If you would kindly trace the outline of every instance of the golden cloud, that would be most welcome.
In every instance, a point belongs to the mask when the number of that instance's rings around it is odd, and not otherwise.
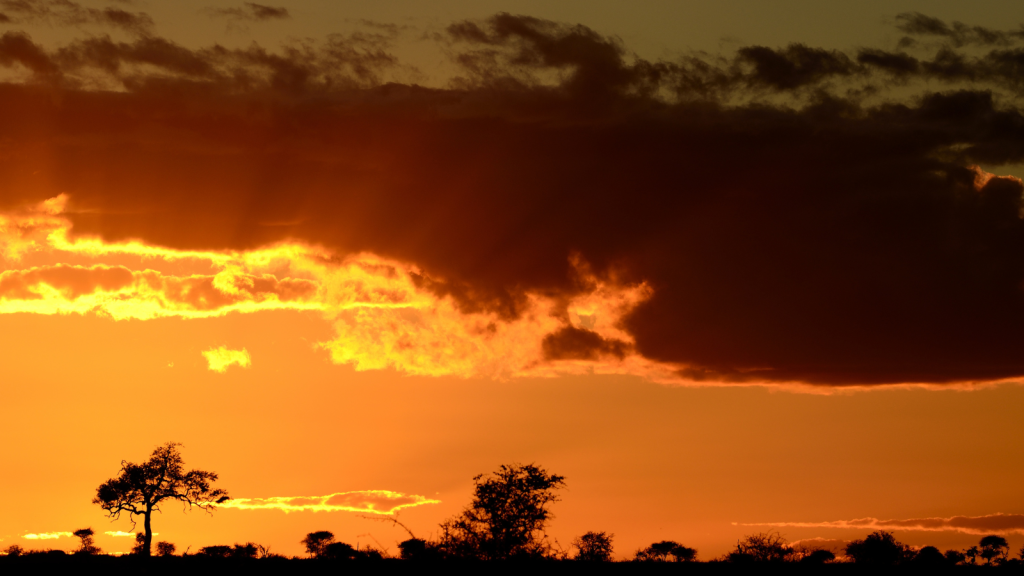
[[[384,490],[366,490],[330,494],[325,496],[295,497],[242,498],[232,499],[218,505],[220,507],[247,510],[280,510],[286,513],[299,511],[330,512],[339,511],[389,515],[402,509],[429,504],[437,504],[441,501],[417,495],[407,495],[402,493]]]
[[[637,374],[663,381],[674,380],[675,368],[647,360],[634,352],[632,338],[621,326],[622,317],[653,294],[649,285],[596,277],[580,257],[570,260],[582,289],[570,298],[527,292],[523,297],[522,313],[512,319],[488,310],[469,311],[451,296],[441,295],[430,286],[442,282],[413,264],[366,253],[339,255],[318,247],[297,243],[281,243],[245,251],[181,250],[149,245],[139,241],[109,242],[93,237],[71,237],[71,222],[61,215],[69,197],[61,195],[15,213],[0,214],[0,253],[10,266],[0,274],[0,314],[95,314],[116,320],[176,317],[190,319],[274,310],[318,311],[334,327],[335,337],[319,344],[335,363],[353,365],[358,371],[391,368],[417,375],[508,378],[518,376],[550,376],[567,373]],[[248,352],[218,348],[203,352],[211,370],[222,372],[232,365],[250,366]],[[194,273],[176,274],[108,262],[114,258],[175,265],[176,269],[192,269]],[[38,255],[81,262],[16,267],[19,263]]]
[[[238,350],[232,350],[220,345],[220,347],[201,352],[208,362],[209,370],[221,373],[226,372],[229,367],[233,365],[237,365],[242,368],[248,368],[251,364],[251,358],[246,349]]]

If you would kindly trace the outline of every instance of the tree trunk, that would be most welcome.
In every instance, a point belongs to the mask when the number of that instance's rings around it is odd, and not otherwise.
[[[144,516],[144,546],[142,552],[142,556],[148,557],[152,555],[151,551],[153,536],[151,524],[152,507],[147,507]]]

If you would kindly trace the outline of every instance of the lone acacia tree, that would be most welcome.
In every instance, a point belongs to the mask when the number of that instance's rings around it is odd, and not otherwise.
[[[140,552],[144,556],[150,556],[153,536],[151,522],[152,512],[160,510],[160,503],[169,500],[179,501],[187,508],[197,507],[209,512],[229,498],[225,490],[212,488],[211,483],[219,479],[216,473],[198,470],[184,471],[182,457],[179,450],[181,444],[170,442],[155,449],[148,461],[138,464],[122,461],[120,474],[99,486],[93,503],[100,505],[111,519],[119,519],[122,513],[127,512],[134,528],[136,516],[142,516],[144,521],[144,538]]]

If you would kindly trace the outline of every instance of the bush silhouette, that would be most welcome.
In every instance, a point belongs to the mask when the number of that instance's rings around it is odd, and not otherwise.
[[[681,545],[673,541],[661,541],[650,545],[646,548],[637,551],[634,556],[634,561],[647,562],[657,562],[670,561],[685,562],[694,560],[696,556],[696,550]]]
[[[575,558],[576,560],[592,562],[606,562],[611,560],[611,556],[613,549],[612,541],[614,535],[603,532],[595,532],[591,531],[580,536],[573,540],[572,545],[577,551]]]
[[[835,554],[829,550],[823,549],[816,549],[805,554],[800,560],[801,563],[808,564],[822,564],[834,561],[835,559]]]
[[[738,542],[734,551],[729,556],[730,561],[739,562],[747,561],[758,562],[777,562],[784,561],[795,552],[785,539],[776,532],[768,532],[751,535]]]
[[[5,555],[11,557],[17,557],[22,555],[25,551],[21,546],[16,544],[12,544],[4,550]]]
[[[944,554],[947,564],[951,565],[955,565],[962,564],[966,563],[966,556],[964,553],[957,550],[949,549]]]
[[[564,477],[552,474],[537,466],[514,464],[510,466],[503,465],[490,476],[479,475],[474,478],[475,486],[473,501],[460,515],[442,523],[438,546],[446,556],[492,560],[543,557],[549,550],[544,531],[551,516],[548,505],[559,500],[555,490],[565,487]]]
[[[162,557],[173,556],[176,551],[176,547],[173,543],[165,541],[161,541],[156,544],[157,555]]]
[[[259,551],[257,545],[250,542],[243,544],[235,544],[231,550],[230,557],[241,559],[253,559],[257,558]]]
[[[145,535],[142,533],[135,533],[135,541],[131,550],[129,553],[131,555],[144,555],[145,547]]]
[[[357,558],[359,554],[355,548],[348,544],[343,542],[331,542],[324,547],[319,557],[334,560],[349,560]]]
[[[400,558],[404,560],[435,560],[441,557],[436,545],[419,538],[410,538],[398,544],[400,552]]]
[[[852,541],[846,548],[846,554],[858,564],[875,567],[891,567],[901,563],[913,554],[905,545],[895,540],[891,533],[883,531],[876,531],[869,535],[865,539]]]
[[[209,558],[229,558],[232,554],[232,547],[224,545],[213,545],[200,548],[198,555]]]
[[[118,519],[122,513],[127,513],[134,526],[136,516],[143,516],[144,528],[142,547],[137,550],[138,555],[150,556],[153,535],[151,523],[152,513],[160,510],[159,506],[166,501],[177,501],[188,507],[198,507],[207,511],[214,509],[214,505],[229,499],[225,490],[211,488],[211,483],[218,479],[217,473],[195,470],[185,472],[179,444],[171,442],[154,449],[149,460],[141,464],[122,461],[119,475],[100,485],[93,503],[100,505],[110,518]]]

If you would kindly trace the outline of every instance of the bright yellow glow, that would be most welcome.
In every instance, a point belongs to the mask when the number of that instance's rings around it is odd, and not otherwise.
[[[286,513],[302,511],[325,512],[345,511],[385,515],[390,515],[402,509],[429,504],[439,504],[440,501],[417,495],[407,495],[402,493],[384,490],[367,490],[336,493],[324,496],[300,497],[276,497],[244,499],[232,499],[218,505],[218,507],[248,510],[280,510]]]
[[[251,358],[246,349],[238,350],[231,350],[221,345],[220,347],[202,352],[202,354],[207,360],[209,370],[221,373],[226,372],[229,367],[233,365],[237,365],[243,368],[247,368],[251,366]]]
[[[61,215],[68,198],[62,194],[20,214],[0,214],[0,253],[12,264],[35,252],[64,253],[95,262],[90,265],[51,265],[8,269],[0,274],[0,314],[95,314],[117,320],[146,320],[170,317],[192,319],[275,310],[317,311],[335,328],[334,338],[318,343],[336,364],[351,364],[358,370],[395,369],[415,375],[504,378],[566,374],[634,374],[665,382],[676,381],[675,367],[649,362],[631,351],[632,337],[619,327],[623,317],[652,294],[650,286],[597,277],[579,256],[570,261],[585,291],[568,301],[547,295],[526,294],[527,305],[519,318],[509,321],[489,312],[464,313],[450,297],[441,297],[417,286],[414,277],[430,275],[416,266],[366,253],[338,257],[321,248],[295,243],[283,243],[248,251],[193,251],[151,246],[139,241],[110,243],[98,238],[70,238],[71,222]],[[591,331],[604,339],[621,342],[628,354],[596,353],[582,360],[546,359],[543,346],[546,337],[571,325]],[[170,275],[148,268],[139,270],[105,264],[102,258],[128,254],[154,262],[175,263],[176,268],[195,269],[195,274]],[[204,352],[211,370],[223,372],[231,365],[250,366],[248,353],[216,349]]]
[[[107,531],[103,533],[108,536],[117,537],[130,537],[134,538],[137,534],[133,532],[117,531]],[[154,537],[160,534],[154,531],[153,535]]]
[[[21,537],[31,540],[43,540],[58,539],[64,537],[70,537],[74,534],[70,532],[49,532],[47,533],[33,533],[25,534]]]

